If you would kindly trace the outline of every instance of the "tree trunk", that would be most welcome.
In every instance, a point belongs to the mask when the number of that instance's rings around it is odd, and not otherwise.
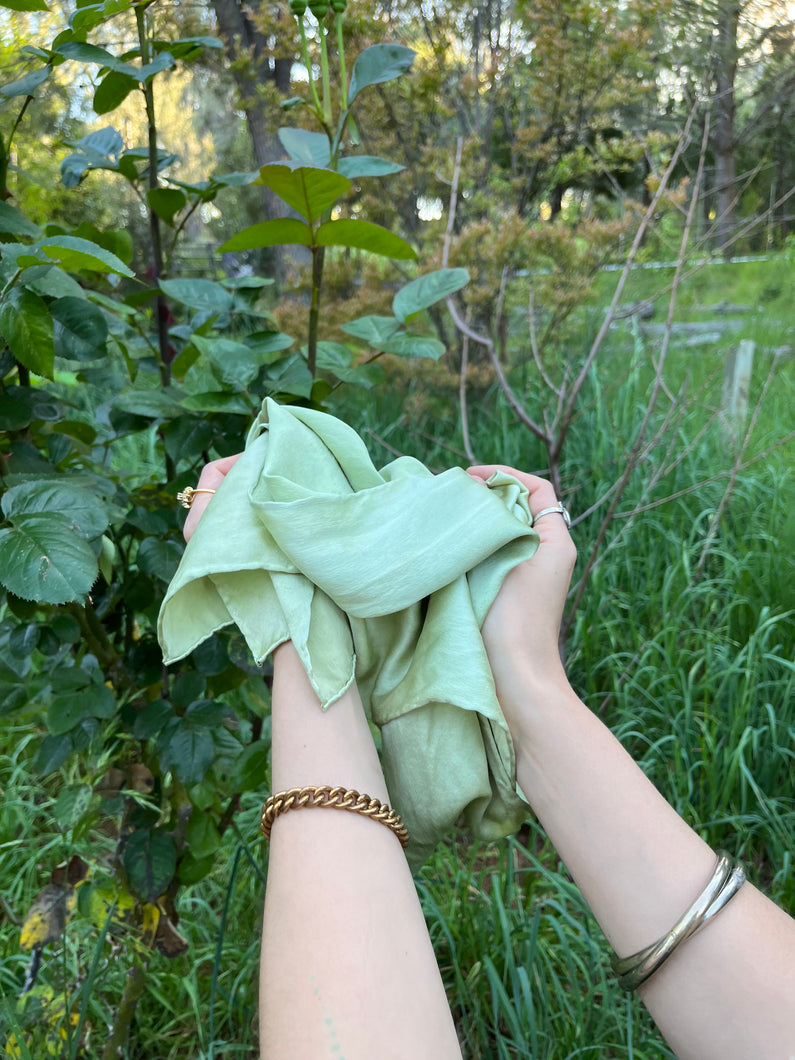
[[[281,158],[284,153],[278,138],[270,130],[256,85],[270,80],[286,97],[290,89],[291,58],[275,58],[272,54],[272,42],[258,30],[253,17],[259,9],[261,0],[251,0],[247,3],[237,0],[213,0],[220,35],[224,42],[241,99],[241,107],[245,112],[249,134],[257,166],[261,167]],[[262,187],[266,219],[282,217],[287,214],[286,205],[269,189]],[[279,285],[284,277],[284,259],[283,248],[275,246],[272,250],[272,263],[274,278]]]
[[[727,256],[731,254],[730,243],[737,227],[736,186],[735,83],[738,53],[737,38],[741,7],[735,0],[721,0],[717,13],[717,36],[713,132],[712,141],[714,160],[716,218],[715,219],[715,247]]]

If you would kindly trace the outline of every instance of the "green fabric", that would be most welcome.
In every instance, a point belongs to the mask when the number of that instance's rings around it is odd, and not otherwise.
[[[292,640],[325,711],[356,679],[367,714],[381,729],[383,765],[392,803],[402,815],[411,835],[409,857],[416,867],[463,812],[473,833],[488,839],[514,832],[528,812],[516,787],[513,746],[498,703],[479,628],[509,569],[534,553],[539,539],[529,524],[526,489],[512,477],[498,472],[485,488],[458,467],[435,476],[418,461],[404,456],[377,471],[357,433],[332,416],[303,408],[280,406],[269,398],[249,434],[244,453],[227,476],[200,521],[166,595],[159,617],[159,636],[167,664],[182,658],[222,627],[236,623],[258,663],[283,641]]]

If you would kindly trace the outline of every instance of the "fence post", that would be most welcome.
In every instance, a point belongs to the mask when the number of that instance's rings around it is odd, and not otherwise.
[[[753,340],[741,340],[738,347],[730,351],[727,357],[724,377],[722,403],[726,431],[731,440],[736,440],[744,426],[747,416],[755,344]]]

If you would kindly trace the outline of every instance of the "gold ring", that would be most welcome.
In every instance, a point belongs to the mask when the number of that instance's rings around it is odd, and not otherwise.
[[[177,493],[177,501],[186,509],[191,509],[196,494],[203,493],[213,494],[216,492],[214,489],[187,487],[184,491]]]

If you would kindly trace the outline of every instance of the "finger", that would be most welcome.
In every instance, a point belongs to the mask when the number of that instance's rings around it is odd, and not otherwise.
[[[528,506],[533,517],[548,508],[556,507],[559,502],[552,484],[547,480],[505,465],[477,465],[466,469],[470,475],[485,482],[498,470],[514,477],[528,489]],[[541,542],[548,545],[559,544],[570,549],[571,536],[563,516],[551,513],[542,517],[533,527],[539,535]]]
[[[239,453],[210,462],[202,470],[196,488],[217,490],[228,473],[242,454]],[[194,498],[183,528],[183,536],[187,542],[194,532],[206,508],[213,498],[213,494],[205,493],[198,493]]]

